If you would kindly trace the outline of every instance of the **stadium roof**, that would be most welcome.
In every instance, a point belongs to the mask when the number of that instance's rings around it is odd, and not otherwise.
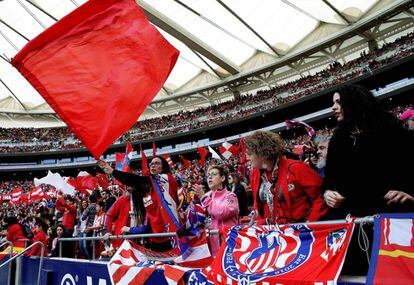
[[[180,57],[173,71],[154,101],[164,101],[186,93],[201,86],[212,85],[223,82],[244,73],[281,60],[296,52],[323,40],[336,33],[356,25],[370,15],[374,15],[393,5],[408,1],[400,0],[263,0],[258,1],[238,0],[146,0],[137,2],[143,8],[150,20],[160,31],[180,52]],[[48,27],[86,1],[82,0],[0,0],[0,112],[3,116],[0,121],[4,120],[7,114],[38,115],[36,120],[52,121],[55,125],[59,123],[50,108],[43,99],[17,71],[8,62],[27,42],[35,37]],[[154,113],[161,114],[151,106]]]

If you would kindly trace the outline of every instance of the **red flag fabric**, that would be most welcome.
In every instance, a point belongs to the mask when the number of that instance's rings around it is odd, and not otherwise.
[[[325,284],[336,283],[340,273],[355,224],[351,223],[315,225],[290,225],[243,227],[239,226],[231,228],[210,268],[204,271],[210,280],[215,284],[255,284],[259,285],[270,284]]]
[[[147,158],[144,151],[143,152],[142,146],[140,146],[141,158],[142,169],[143,175],[150,175],[150,171],[149,171]]]
[[[228,159],[232,156],[237,157],[239,154],[239,147],[234,145],[227,142],[224,142],[219,148],[220,153],[224,158]]]
[[[156,150],[157,150],[155,142],[153,142],[152,147],[152,154],[154,158],[156,155]]]
[[[11,200],[14,204],[15,203],[19,201],[21,196],[23,192],[23,191],[22,187],[15,187],[11,193]]]
[[[205,160],[206,156],[209,152],[209,151],[201,147],[198,147],[197,149],[200,156],[200,159],[198,165],[201,167],[203,167],[205,163]]]
[[[163,158],[165,158],[169,165],[171,169],[174,167],[174,164],[170,156],[168,155],[164,155]]]
[[[244,145],[244,141],[243,138],[240,138],[239,145],[239,147],[241,155],[240,159],[240,163],[246,163],[246,149]]]
[[[369,271],[367,277],[366,284],[381,284],[385,285],[392,284],[412,284],[414,277],[414,213],[402,213],[400,214],[381,214],[379,218],[374,218],[374,240]]]
[[[247,171],[246,160],[247,162],[246,155],[246,149],[244,145],[244,142],[243,138],[240,138],[239,145],[240,157],[241,171],[243,180],[245,180],[247,175]]]
[[[44,199],[42,198],[48,199],[50,198],[41,187],[42,186],[37,186],[30,190],[29,195],[29,200],[32,201],[36,201]]]
[[[190,161],[185,158],[184,156],[180,155],[180,157],[179,155],[181,162],[182,160],[183,166],[185,170],[188,169],[191,165]]]
[[[110,182],[107,176],[101,173],[97,173],[96,176],[98,184],[104,189],[108,189],[110,185]]]
[[[129,172],[129,173],[132,172],[130,168],[130,164],[132,157],[133,148],[130,142],[129,141],[126,145],[125,153],[116,153],[115,165],[115,169],[120,171]]]
[[[134,0],[90,0],[46,30],[26,45],[12,60],[12,64],[30,83],[56,112],[93,155],[96,159],[107,149],[110,144],[133,125],[161,88],[176,62],[179,53],[148,21],[144,13]]]

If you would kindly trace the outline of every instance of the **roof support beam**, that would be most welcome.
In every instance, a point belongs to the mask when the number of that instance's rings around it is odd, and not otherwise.
[[[149,19],[152,23],[170,34],[182,42],[195,51],[196,51],[232,74],[236,74],[240,72],[238,66],[230,60],[210,46],[187,31],[176,23],[171,20],[143,1],[137,1],[138,5],[144,10]]]
[[[16,101],[18,101],[18,102],[26,112],[27,110],[27,108],[25,106],[13,92],[8,86],[1,78],[0,80],[0,84],[1,82],[4,87],[5,85],[5,87],[11,94]]]
[[[347,25],[350,25],[351,23],[340,11],[327,0],[322,0],[326,5],[338,15],[341,19],[345,21],[346,24],[347,22]]]
[[[26,11],[35,21],[45,29],[48,27],[32,12],[21,0],[17,0],[17,1]],[[27,0],[25,1],[29,2]]]
[[[28,38],[18,31],[3,20],[0,17],[0,23],[1,23],[17,34],[21,37],[27,41],[30,41],[29,38]]]
[[[31,0],[26,0],[26,2],[27,2],[40,11],[55,21],[58,21],[58,19],[53,16],[42,8],[37,4],[35,3]]]
[[[264,43],[271,49],[274,54],[280,57],[281,56],[272,45],[265,40],[261,35],[246,22],[236,13],[228,6],[222,1],[220,0],[216,0],[217,2],[229,12],[239,21],[245,26],[252,32]]]
[[[20,51],[19,50],[15,44],[5,35],[7,34],[4,34],[1,30],[0,28],[0,35],[13,47],[16,51]]]
[[[291,1],[285,0],[281,0],[282,2],[296,10],[305,15],[313,19],[318,22],[321,22],[321,20],[320,20],[311,14],[298,7],[290,2]]]

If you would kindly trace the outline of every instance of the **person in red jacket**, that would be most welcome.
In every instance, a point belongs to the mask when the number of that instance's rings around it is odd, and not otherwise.
[[[46,233],[47,229],[47,225],[41,220],[37,219],[35,223],[34,232],[35,234],[32,241],[34,243],[38,241],[42,242],[44,246],[44,256],[48,256],[47,248],[48,242],[48,241]],[[30,250],[25,253],[25,255],[30,256],[41,256],[41,251],[42,247],[39,245],[34,245]]]
[[[321,193],[322,178],[307,164],[304,162],[288,159],[283,156],[284,142],[277,134],[267,131],[257,131],[244,139],[247,153],[250,157],[252,168],[250,178],[250,184],[253,191],[255,208],[258,213],[260,218],[259,223],[269,224],[314,221],[318,220],[327,213],[327,207],[323,200]]]
[[[14,247],[18,247],[23,248],[26,246],[26,242],[27,238],[24,234],[22,227],[18,222],[18,221],[17,217],[13,216],[9,216],[6,220],[7,226],[8,224],[6,239],[11,242],[12,242],[13,246]]]
[[[58,193],[58,199],[55,206],[57,210],[64,212],[62,220],[62,225],[65,230],[65,237],[72,237],[73,235],[77,214],[77,210],[74,204],[74,200],[71,196],[67,196],[65,200],[62,193]],[[69,255],[65,257],[74,257],[74,246],[73,242],[65,242],[64,245],[67,249],[66,251]]]

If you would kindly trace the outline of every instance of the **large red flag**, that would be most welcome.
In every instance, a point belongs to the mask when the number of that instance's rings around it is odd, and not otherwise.
[[[91,0],[63,18],[27,44],[13,59],[12,63],[40,94],[84,144],[94,157],[98,158],[110,144],[133,125],[158,92],[169,75],[178,57],[179,52],[165,40],[155,27],[149,23],[144,13],[133,0]]]

